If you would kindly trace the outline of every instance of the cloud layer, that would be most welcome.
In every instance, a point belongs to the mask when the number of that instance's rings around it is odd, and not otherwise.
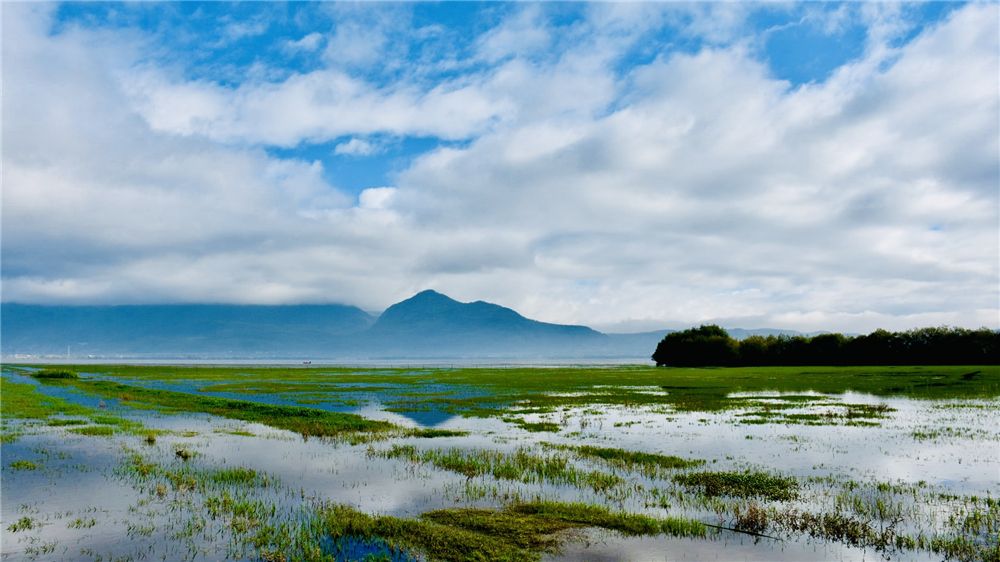
[[[482,29],[462,62],[443,53],[382,78],[362,70],[394,61],[389,31],[401,26],[429,39],[441,30],[389,15],[347,14],[337,27],[283,39],[282,50],[322,57],[324,65],[232,84],[191,77],[149,56],[157,41],[141,31],[73,26],[52,33],[53,9],[39,5],[5,5],[3,23],[3,300],[27,302],[348,302],[376,310],[429,286],[463,299],[490,299],[544,320],[639,328],[720,320],[732,325],[861,331],[938,324],[997,327],[1000,274],[1000,124],[997,6],[973,4],[902,42],[909,30],[904,15],[866,8],[859,11],[869,30],[861,57],[842,64],[824,80],[795,85],[776,77],[759,50],[759,34],[741,32],[746,13],[731,5],[724,17],[686,6],[596,5],[567,25],[533,5],[508,11]],[[354,158],[377,157],[384,138],[431,137],[447,142],[400,168],[392,186],[374,185],[356,197],[331,182],[322,162],[268,151],[335,142],[330,152]],[[638,52],[651,32],[680,19],[685,32],[703,38],[697,48]],[[264,31],[247,20],[231,29],[241,37]],[[373,29],[366,42],[355,38],[359,29]],[[828,28],[844,15],[824,15]]]

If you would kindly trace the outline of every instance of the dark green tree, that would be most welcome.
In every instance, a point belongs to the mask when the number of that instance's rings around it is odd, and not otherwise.
[[[668,365],[677,366],[701,366],[706,365],[725,366],[734,364],[738,357],[738,344],[724,329],[716,325],[705,325],[695,328],[671,333],[664,337],[658,345],[652,357],[658,366]]]

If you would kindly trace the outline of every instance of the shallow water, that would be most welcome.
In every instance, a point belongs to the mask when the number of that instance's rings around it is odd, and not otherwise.
[[[173,431],[147,446],[139,436],[90,437],[71,433],[66,428],[27,424],[20,439],[2,446],[2,555],[5,560],[45,560],[115,558],[212,560],[246,554],[233,548],[227,525],[198,516],[205,498],[180,494],[159,498],[120,474],[126,448],[167,466],[183,465],[173,452],[181,446],[196,453],[187,466],[210,468],[244,466],[273,476],[280,484],[261,493],[278,506],[279,516],[294,521],[300,508],[312,501],[342,502],[367,513],[414,517],[428,510],[459,506],[498,506],[512,498],[595,502],[638,513],[692,516],[712,524],[725,523],[707,504],[682,500],[682,489],[668,480],[630,474],[631,480],[647,490],[674,492],[669,508],[650,504],[648,494],[610,495],[564,485],[496,481],[488,477],[468,478],[425,465],[369,454],[400,443],[423,448],[489,449],[509,452],[525,446],[545,451],[540,442],[620,448],[706,460],[708,470],[764,469],[815,481],[805,484],[806,496],[796,505],[813,506],[829,503],[830,481],[880,482],[919,486],[920,494],[1000,495],[1000,416],[996,401],[937,401],[884,398],[851,393],[832,395],[809,394],[819,405],[804,402],[781,410],[782,415],[843,411],[847,404],[885,404],[890,410],[873,426],[745,423],[762,405],[780,403],[787,397],[774,393],[736,396],[748,402],[741,408],[716,412],[679,412],[662,405],[646,408],[568,408],[557,413],[524,415],[525,420],[557,422],[559,432],[532,433],[494,418],[464,418],[438,411],[393,413],[381,405],[397,396],[394,391],[365,392],[366,402],[348,411],[406,426],[432,426],[471,432],[467,436],[430,439],[409,438],[355,445],[302,437],[266,426],[203,415],[161,415],[107,401],[107,411],[142,421],[148,427]],[[802,536],[773,541],[722,531],[706,540],[659,537],[626,538],[609,531],[588,530],[548,560],[881,560],[885,553]],[[41,392],[94,408],[100,400],[63,386],[36,385]],[[297,403],[288,393],[227,396],[270,403]],[[146,380],[127,382],[174,390],[196,390],[188,380],[166,385]],[[42,522],[42,527],[14,532],[8,527],[24,516]],[[925,552],[891,552],[891,559],[918,560],[941,558]],[[13,470],[10,464],[18,459],[37,462],[38,470]],[[573,462],[587,469],[602,468],[598,463],[578,459]],[[33,379],[5,373],[11,380],[36,383]]]

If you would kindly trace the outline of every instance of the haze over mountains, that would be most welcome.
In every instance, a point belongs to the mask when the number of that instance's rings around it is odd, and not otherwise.
[[[352,305],[173,305],[51,306],[3,303],[0,321],[0,346],[4,355],[47,355],[182,358],[426,359],[472,358],[522,360],[545,359],[624,359],[647,360],[660,339],[671,330],[624,334],[605,334],[584,326],[554,324],[528,319],[509,308],[481,301],[463,303],[430,289],[389,307],[378,318]],[[738,330],[733,336],[742,337],[754,331]]]

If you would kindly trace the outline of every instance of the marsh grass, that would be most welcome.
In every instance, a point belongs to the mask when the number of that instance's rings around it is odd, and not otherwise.
[[[197,453],[188,449],[183,447],[175,448],[175,456],[183,461],[187,461],[194,457]]]
[[[16,442],[24,433],[19,429],[8,429],[4,428],[0,433],[0,444],[8,444]]]
[[[2,400],[3,414],[4,418],[37,419],[43,419],[59,414],[72,416],[89,414],[95,412],[89,408],[76,405],[59,398],[47,396],[37,391],[32,384],[11,382],[4,377],[0,377],[0,393]]]
[[[489,476],[499,480],[508,480],[526,483],[541,483],[564,484],[580,488],[590,489],[597,493],[606,493],[624,484],[624,479],[614,474],[579,469],[571,464],[564,454],[535,454],[527,448],[519,448],[511,453],[489,450],[441,449],[421,450],[409,445],[393,445],[389,450],[372,450],[368,453],[378,457],[404,459],[414,463],[429,464],[437,468],[460,474],[469,478]]]
[[[775,501],[788,501],[796,498],[798,494],[798,482],[793,478],[779,476],[764,472],[753,471],[737,472],[720,472],[704,471],[674,475],[673,480],[682,485],[693,488],[700,488],[701,492],[709,497],[726,496],[745,498],[757,497]]]
[[[94,527],[97,523],[96,519],[92,517],[84,518],[78,517],[72,521],[67,524],[67,528],[78,529],[86,529]]]
[[[645,515],[620,512],[614,512],[603,506],[581,503],[569,503],[545,501],[512,505],[509,510],[516,513],[560,521],[586,527],[598,527],[616,531],[627,536],[654,535],[662,533],[682,537],[704,537],[707,532],[706,526],[697,520],[677,517],[659,519]]]
[[[143,380],[184,380],[204,384],[203,389],[267,394],[348,391],[379,392],[390,409],[431,408],[465,415],[489,417],[526,411],[543,412],[565,407],[609,406],[648,407],[668,406],[680,411],[714,411],[741,407],[747,401],[728,397],[733,392],[779,391],[785,393],[812,391],[829,395],[851,391],[876,395],[936,399],[961,398],[993,398],[1000,395],[1000,366],[814,367],[754,367],[709,369],[632,366],[587,366],[540,370],[535,368],[470,368],[446,369],[294,367],[268,368],[243,367],[94,365],[59,367],[70,370],[84,369],[109,376]],[[164,403],[154,396],[141,395],[134,398],[165,406],[187,407],[184,402]],[[117,395],[129,390],[107,387],[95,390]],[[194,412],[217,407],[212,404],[201,403]],[[803,403],[813,401],[813,396],[803,395]],[[972,368],[978,372],[976,377],[966,377]],[[419,390],[433,385],[435,392]],[[648,392],[651,387],[662,392]]]
[[[39,467],[39,465],[32,461],[21,459],[11,462],[8,466],[13,470],[37,470]]]
[[[95,425],[93,426],[76,427],[68,429],[69,432],[81,435],[90,436],[100,436],[105,437],[112,436],[119,432],[119,429],[113,426],[101,425]]]
[[[403,435],[412,437],[425,438],[459,437],[468,435],[468,431],[426,428],[428,429],[415,429],[406,431]]]
[[[7,526],[7,530],[13,533],[20,532],[26,530],[31,530],[41,526],[40,522],[28,516],[23,516],[13,523]]]
[[[599,460],[613,467],[629,471],[639,472],[650,477],[657,477],[665,470],[691,468],[706,463],[701,459],[686,459],[678,456],[649,453],[616,448],[600,447],[584,445],[569,445],[546,443],[541,444],[546,447],[571,452],[582,458]]]
[[[538,433],[539,432],[558,432],[563,428],[557,423],[544,421],[538,422],[529,422],[522,418],[516,417],[509,416],[501,418],[504,421],[515,425],[526,431]]]
[[[258,436],[254,433],[246,430],[234,429],[215,429],[214,432],[229,435],[247,437],[255,437]]]
[[[604,528],[629,536],[668,534],[680,536],[705,536],[706,527],[695,520],[678,519],[658,519],[642,515],[616,512],[594,505],[552,502],[537,502],[514,505],[500,510],[465,508],[438,510],[426,513],[416,520],[385,516],[371,516],[344,505],[326,505],[318,513],[324,530],[333,538],[354,537],[372,540],[383,540],[396,547],[425,555],[430,559],[461,562],[489,560],[508,561],[540,560],[542,553],[557,552],[560,545],[572,537],[571,530],[592,527]]]
[[[210,473],[208,477],[211,482],[222,485],[246,487],[267,487],[271,484],[273,479],[264,473],[260,473],[253,469],[245,467],[236,467],[216,470]]]
[[[248,401],[193,395],[187,393],[146,388],[105,381],[81,381],[74,383],[82,390],[110,398],[116,398],[133,405],[142,405],[168,411],[199,412],[243,421],[260,423],[298,433],[305,437],[341,437],[351,433],[387,432],[398,428],[389,422],[367,419],[358,415],[326,411],[296,406],[271,405]]]
[[[81,425],[85,425],[89,423],[88,420],[82,419],[51,419],[47,421],[46,425],[54,427],[72,426]]]
[[[74,371],[59,369],[41,369],[43,370],[33,371],[28,374],[37,379],[70,379],[74,380],[79,378],[79,375]]]

